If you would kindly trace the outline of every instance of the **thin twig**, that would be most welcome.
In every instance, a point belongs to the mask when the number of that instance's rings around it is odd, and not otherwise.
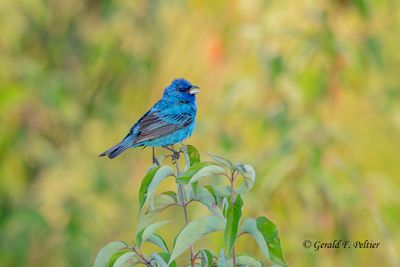
[[[178,184],[178,189],[180,197],[181,205],[183,209],[184,213],[185,224],[187,225],[189,223],[189,219],[187,205],[190,202],[186,202],[183,190],[183,186],[182,184]],[[192,244],[189,248],[190,251],[191,267],[194,267],[195,265],[195,259],[193,251],[193,246]],[[175,160],[176,170],[177,172],[177,176],[178,178],[181,174],[180,168],[178,160],[179,156]],[[174,154],[177,153],[179,154],[181,152],[176,151],[172,145],[172,150],[171,150]]]
[[[222,175],[226,177],[230,182],[231,180],[231,176],[227,175],[226,173],[222,173]]]
[[[235,191],[234,190],[234,182],[236,177],[235,172],[235,170],[233,170],[231,174],[230,180],[231,194],[231,206],[235,205],[234,204]],[[236,265],[236,253],[235,244],[234,242],[232,249],[232,257],[233,265],[231,266],[235,267]]]
[[[139,258],[141,263],[145,264],[147,266],[151,266],[151,262],[144,257],[141,253],[141,252],[138,251],[135,246],[131,246],[133,247],[131,248],[134,253],[135,251],[135,253],[138,257]]]

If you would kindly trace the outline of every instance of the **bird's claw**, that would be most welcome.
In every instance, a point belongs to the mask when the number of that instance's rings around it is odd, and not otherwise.
[[[176,151],[175,150],[171,156],[172,158],[172,162],[174,163],[178,160],[180,156],[180,152]]]
[[[174,164],[179,160],[180,156],[180,152],[177,151],[173,152],[173,153],[166,156],[167,157],[171,157],[172,164]]]
[[[155,156],[155,151],[153,146],[152,151],[152,158],[153,164],[157,164],[155,165],[160,166],[160,163]]]
[[[153,164],[157,164],[155,165],[160,166],[160,164],[156,157],[152,157],[154,158],[151,160],[153,160]]]
[[[180,157],[180,153],[182,153],[182,151],[178,151],[173,148],[173,146],[169,147],[167,146],[163,147],[172,152],[172,154],[167,156],[167,157],[171,157],[172,163],[175,164]]]

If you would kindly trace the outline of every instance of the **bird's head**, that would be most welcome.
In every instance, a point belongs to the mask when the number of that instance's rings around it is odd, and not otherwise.
[[[195,95],[200,92],[198,91],[199,87],[191,84],[190,82],[185,79],[181,78],[172,81],[172,83],[165,89],[164,93],[164,97],[166,97],[183,102],[187,102],[188,101],[190,102],[195,101]]]

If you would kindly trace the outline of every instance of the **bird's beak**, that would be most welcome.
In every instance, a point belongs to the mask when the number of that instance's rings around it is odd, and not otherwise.
[[[194,95],[195,95],[201,91],[197,89],[199,89],[199,87],[198,86],[192,85],[191,90],[190,88],[189,94]]]

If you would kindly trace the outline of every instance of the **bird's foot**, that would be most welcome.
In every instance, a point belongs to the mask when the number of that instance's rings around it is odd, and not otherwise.
[[[169,147],[167,146],[163,147],[172,152],[172,154],[171,155],[167,155],[168,158],[170,156],[172,160],[172,163],[176,163],[176,162],[180,157],[180,155],[181,151],[178,151],[173,148],[173,146]]]
[[[160,163],[155,156],[155,151],[153,146],[152,151],[152,158],[153,164],[157,164],[155,165],[160,166]]]
[[[154,157],[152,158],[153,164],[157,164],[155,165],[160,166],[160,164],[156,157]]]
[[[172,155],[172,160],[174,164],[180,157],[180,152],[176,151],[174,151]]]

